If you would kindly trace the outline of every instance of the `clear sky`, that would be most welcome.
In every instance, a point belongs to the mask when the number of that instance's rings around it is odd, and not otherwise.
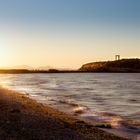
[[[119,54],[123,57],[129,57],[127,58],[136,57],[140,57],[140,0],[0,0],[0,66],[7,66],[22,65],[24,64],[32,66],[44,66],[49,65],[53,67],[60,68],[78,68],[84,63],[95,61],[104,60],[113,60],[115,54]]]

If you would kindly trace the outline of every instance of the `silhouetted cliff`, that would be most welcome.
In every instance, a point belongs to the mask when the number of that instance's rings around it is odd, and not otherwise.
[[[84,64],[79,70],[81,71],[90,72],[140,72],[140,59],[123,59],[115,61],[110,61],[96,62]]]

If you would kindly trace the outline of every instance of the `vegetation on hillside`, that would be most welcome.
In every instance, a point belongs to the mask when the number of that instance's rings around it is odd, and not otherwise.
[[[90,72],[140,72],[140,59],[120,59],[122,60],[110,61],[96,62],[84,64],[79,70],[81,71]]]

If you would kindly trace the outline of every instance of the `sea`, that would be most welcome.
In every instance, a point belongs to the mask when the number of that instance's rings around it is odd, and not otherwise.
[[[0,84],[2,87],[17,91],[17,92],[22,93],[39,102],[43,103],[44,105],[48,105],[61,111],[74,116],[83,120],[99,128],[109,132],[117,134],[117,135],[135,140],[140,140],[140,73],[48,73],[46,74],[0,74]]]

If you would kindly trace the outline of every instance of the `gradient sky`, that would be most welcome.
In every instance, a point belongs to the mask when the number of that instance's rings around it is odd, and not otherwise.
[[[53,67],[60,68],[78,68],[84,63],[95,61],[106,60],[113,60],[115,54],[120,54],[123,58],[140,57],[140,0],[0,0],[0,66],[7,66],[22,65],[24,64],[32,66],[44,66],[49,65]]]

